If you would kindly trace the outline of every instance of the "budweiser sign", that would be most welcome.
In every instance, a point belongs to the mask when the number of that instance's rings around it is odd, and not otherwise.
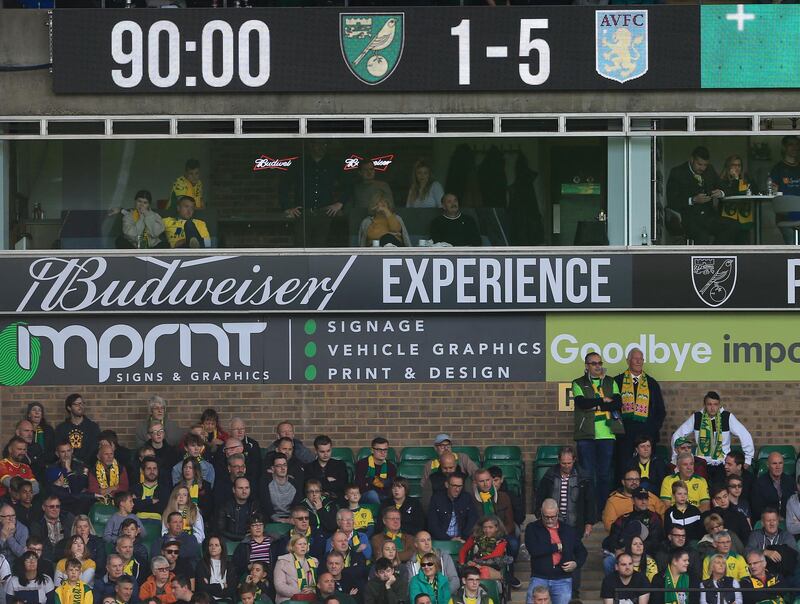
[[[276,170],[287,171],[289,167],[291,167],[293,161],[299,158],[299,156],[281,159],[279,158],[272,158],[266,155],[262,155],[254,160],[254,164],[253,171],[270,170]]]
[[[381,155],[383,156],[374,157],[369,160],[373,162],[376,172],[385,172],[393,160],[394,154]],[[353,154],[344,160],[344,171],[349,171],[356,170],[359,166],[360,162],[364,160],[364,158],[355,154]]]

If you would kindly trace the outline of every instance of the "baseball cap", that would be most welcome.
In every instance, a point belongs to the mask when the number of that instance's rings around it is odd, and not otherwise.
[[[442,443],[446,441],[450,441],[451,442],[452,440],[449,435],[444,433],[440,433],[435,437],[434,441],[434,445],[437,445]]]
[[[642,487],[633,491],[632,496],[633,498],[642,499],[649,499],[649,491],[645,488]]]
[[[685,437],[680,437],[675,441],[674,446],[676,449],[681,446],[687,444],[691,445],[692,441],[689,439]]]

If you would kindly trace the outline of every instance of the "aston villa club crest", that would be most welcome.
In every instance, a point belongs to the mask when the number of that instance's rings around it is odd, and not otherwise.
[[[343,58],[351,72],[361,81],[370,85],[376,85],[387,79],[394,72],[401,58],[404,44],[404,13],[341,13],[340,18],[340,41]]]
[[[648,10],[597,10],[596,15],[596,72],[605,78],[622,83],[641,77],[648,71]]]
[[[721,306],[732,294],[735,288],[737,275],[737,256],[723,256],[705,257],[691,256],[691,262],[692,280],[695,291],[699,298],[707,305],[711,307]]]

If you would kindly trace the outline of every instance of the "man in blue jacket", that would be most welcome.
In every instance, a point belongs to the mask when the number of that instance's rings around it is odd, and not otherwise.
[[[452,540],[465,541],[471,534],[474,526],[478,519],[478,513],[473,501],[473,497],[463,491],[465,478],[462,473],[452,473],[446,480],[446,490],[435,492],[431,498],[428,510],[428,528],[434,540]]]
[[[542,504],[540,519],[528,525],[525,532],[525,543],[531,559],[531,580],[528,588],[527,601],[532,601],[533,590],[541,584],[549,589],[553,604],[568,604],[572,596],[572,575],[586,562],[587,552],[576,530],[568,524],[560,522],[558,516],[558,503],[553,499],[545,499]]]

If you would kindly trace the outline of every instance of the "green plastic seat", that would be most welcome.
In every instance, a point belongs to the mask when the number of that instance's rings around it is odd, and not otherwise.
[[[757,459],[767,459],[772,452],[777,452],[781,453],[785,460],[797,460],[797,453],[792,445],[764,445],[758,449]]]
[[[352,449],[345,447],[333,447],[331,450],[331,458],[343,461],[352,465],[354,462],[354,458]]]
[[[433,447],[419,446],[415,446],[411,447],[404,447],[401,453],[400,462],[424,462],[435,459],[437,456],[435,449]]]
[[[356,462],[367,457],[372,454],[371,447],[364,447],[360,448],[356,457]],[[394,447],[390,447],[388,453],[387,460],[397,464],[397,455],[396,451]]]
[[[452,451],[460,455],[465,455],[471,459],[476,465],[480,466],[481,462],[481,458],[480,449],[475,446],[453,446]]]
[[[293,525],[286,523],[271,523],[265,524],[264,528],[264,532],[269,535],[273,537],[278,538],[282,537],[290,532],[293,527]]]
[[[512,446],[506,445],[504,446],[489,446],[485,448],[484,456],[486,461],[508,460],[521,461],[522,457],[520,446]]]
[[[420,499],[423,494],[423,490],[420,482],[416,481],[409,481],[408,496]]]
[[[503,600],[501,596],[500,591],[497,580],[481,580],[480,583],[485,590],[487,594],[494,604],[502,604]]]
[[[654,450],[654,455],[663,462],[667,463],[671,460],[672,452],[669,446],[665,445],[657,445]]]
[[[443,553],[449,553],[453,558],[457,559],[461,548],[463,544],[459,541],[446,540],[448,541],[433,540],[432,545],[434,549],[438,549]]]
[[[344,461],[345,464],[347,468],[348,476],[348,481],[352,483],[354,481],[355,471],[355,464],[351,461]]]
[[[147,518],[149,519],[140,519],[145,529],[145,535],[143,536],[142,541],[150,552],[152,545],[161,536],[162,526],[161,521]]]
[[[397,474],[400,477],[406,478],[410,481],[420,481],[423,475],[425,463],[404,461],[399,464]]]
[[[535,479],[534,488],[536,488],[540,484],[542,479],[551,466],[543,465],[537,465],[534,470],[534,481]]]
[[[553,461],[554,464],[558,457],[558,453],[561,447],[558,445],[542,445],[537,448],[536,455],[536,463],[547,462]]]
[[[504,483],[508,491],[518,497],[522,495],[522,485],[520,481],[513,478],[504,479]]]
[[[786,523],[783,519],[779,519],[779,528],[782,530],[786,530]],[[754,530],[758,530],[762,528],[763,524],[761,520],[758,520],[754,525]]]
[[[232,558],[236,549],[240,542],[228,539],[225,540],[227,554],[229,558]]]
[[[92,504],[90,511],[89,516],[96,533],[99,535],[103,534],[105,527],[112,515],[116,512],[116,507],[99,503]]]

